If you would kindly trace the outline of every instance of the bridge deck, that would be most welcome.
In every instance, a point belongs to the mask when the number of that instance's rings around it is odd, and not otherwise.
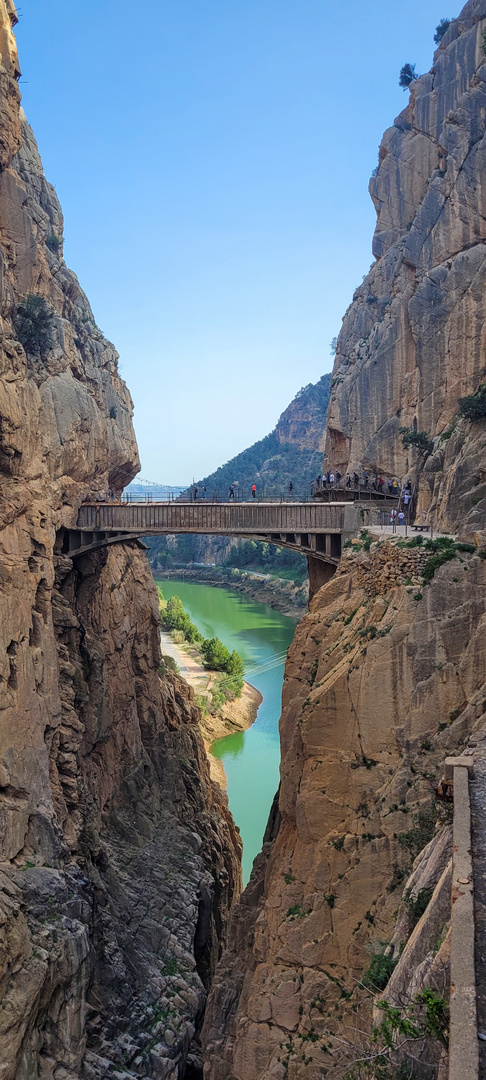
[[[84,504],[80,507],[77,526],[78,530],[126,531],[141,535],[153,533],[179,533],[183,532],[234,535],[245,535],[281,533],[316,533],[341,534],[346,531],[346,518],[353,507],[350,503],[287,502],[243,502],[211,503],[206,500],[192,503],[174,502],[123,504],[104,503],[100,504]]]

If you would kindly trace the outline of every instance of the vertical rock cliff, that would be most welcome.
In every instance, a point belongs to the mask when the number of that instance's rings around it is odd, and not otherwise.
[[[217,969],[204,1025],[206,1080],[318,1080],[327,1074],[342,1077],[348,1065],[372,1050],[372,988],[382,990],[394,967],[389,989],[395,1003],[428,987],[447,998],[450,900],[450,827],[434,795],[445,755],[463,748],[472,732],[486,727],[486,421],[472,422],[460,415],[459,398],[477,393],[486,376],[484,340],[486,61],[483,51],[486,3],[472,0],[450,26],[435,55],[433,70],[412,85],[409,104],[382,141],[378,174],[369,185],[379,218],[374,242],[375,264],[356,292],[339,337],[328,417],[327,462],[342,471],[367,468],[388,475],[412,476],[418,487],[418,513],[426,511],[463,541],[444,562],[423,545],[368,538],[346,551],[335,577],[317,592],[289,650],[283,696],[281,786],[250,884],[233,912],[229,945]],[[403,449],[399,427],[425,432],[431,445],[427,455]],[[420,1052],[437,1067],[444,1049],[440,1039]]]
[[[439,526],[453,530],[460,526],[471,533],[482,520],[486,490],[484,431],[459,417],[459,398],[475,393],[486,378],[485,325],[486,224],[484,215],[486,147],[486,58],[483,51],[486,5],[479,0],[471,0],[452,22],[435,54],[433,69],[412,84],[408,106],[386,132],[380,146],[378,172],[370,181],[370,191],[378,216],[372,251],[376,260],[346,313],[338,343],[328,421],[327,456],[340,471],[363,467],[389,475],[411,475],[420,480],[419,509],[432,512]],[[415,450],[404,451],[398,429],[409,426],[426,433],[434,446],[425,463]]]
[[[139,470],[130,396],[118,373],[116,351],[97,328],[89,303],[62,257],[62,212],[52,186],[45,179],[34,138],[20,110],[17,54],[12,29],[17,17],[11,0],[0,0],[0,320],[0,852],[0,1071],[5,1080],[23,1080],[33,1075],[58,1079],[113,1076],[181,1077],[225,931],[228,909],[240,886],[240,843],[221,793],[211,783],[198,725],[198,713],[186,685],[174,675],[160,679],[157,601],[146,558],[135,541],[72,561],[59,553],[61,530],[74,527],[79,506],[86,497],[121,489]],[[32,296],[48,320],[48,343],[29,342],[18,327]]]

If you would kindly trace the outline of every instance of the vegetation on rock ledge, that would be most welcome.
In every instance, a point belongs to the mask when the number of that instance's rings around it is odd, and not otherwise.
[[[473,422],[477,422],[486,419],[486,383],[483,383],[475,393],[459,399],[459,409],[460,415]]]
[[[37,293],[29,293],[24,300],[17,307],[15,319],[15,327],[18,339],[23,346],[27,355],[37,355],[41,357],[52,347],[52,328],[53,316],[44,297]]]

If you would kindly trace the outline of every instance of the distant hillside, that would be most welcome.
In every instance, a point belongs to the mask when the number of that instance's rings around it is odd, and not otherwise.
[[[303,387],[280,417],[274,430],[268,435],[237,455],[213,473],[196,482],[198,488],[206,487],[208,498],[214,493],[226,498],[230,484],[235,484],[240,498],[242,493],[250,495],[252,483],[256,483],[259,494],[287,492],[289,481],[293,483],[296,492],[309,493],[311,480],[321,471],[325,434],[326,416],[330,391],[330,374],[326,374],[316,383]]]
[[[331,375],[326,373],[317,383],[303,387],[280,417],[274,431],[237,455],[213,473],[197,481],[198,497],[202,497],[202,488],[206,486],[206,499],[216,494],[226,499],[230,484],[234,484],[239,496],[251,497],[251,485],[256,483],[258,495],[288,493],[288,484],[292,481],[295,494],[309,494],[311,481],[321,472]],[[146,542],[150,549],[149,557],[153,570],[196,563],[235,565],[235,555],[231,550],[239,541],[224,537],[182,535],[175,537],[146,537]],[[238,550],[241,566],[269,572],[288,574],[300,581],[305,571],[305,561],[301,555],[264,545],[248,543],[244,549],[239,546]]]

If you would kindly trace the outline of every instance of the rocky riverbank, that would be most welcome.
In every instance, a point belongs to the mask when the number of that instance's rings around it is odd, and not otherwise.
[[[158,579],[193,581],[231,589],[241,593],[261,603],[266,603],[279,612],[290,617],[301,618],[308,609],[309,586],[307,581],[301,585],[297,585],[293,581],[248,571],[241,571],[234,568],[201,566],[184,569],[174,567],[166,571],[152,570]]]
[[[199,724],[209,762],[210,776],[222,789],[226,791],[226,778],[222,762],[211,753],[211,747],[216,740],[228,735],[247,730],[254,722],[263,697],[255,687],[244,681],[241,696],[225,703],[215,715],[203,710]],[[173,657],[178,664],[181,676],[185,679],[196,695],[204,695],[209,691],[215,674],[202,666],[197,648],[186,643],[184,645],[174,642],[168,633],[161,631],[162,653]]]

